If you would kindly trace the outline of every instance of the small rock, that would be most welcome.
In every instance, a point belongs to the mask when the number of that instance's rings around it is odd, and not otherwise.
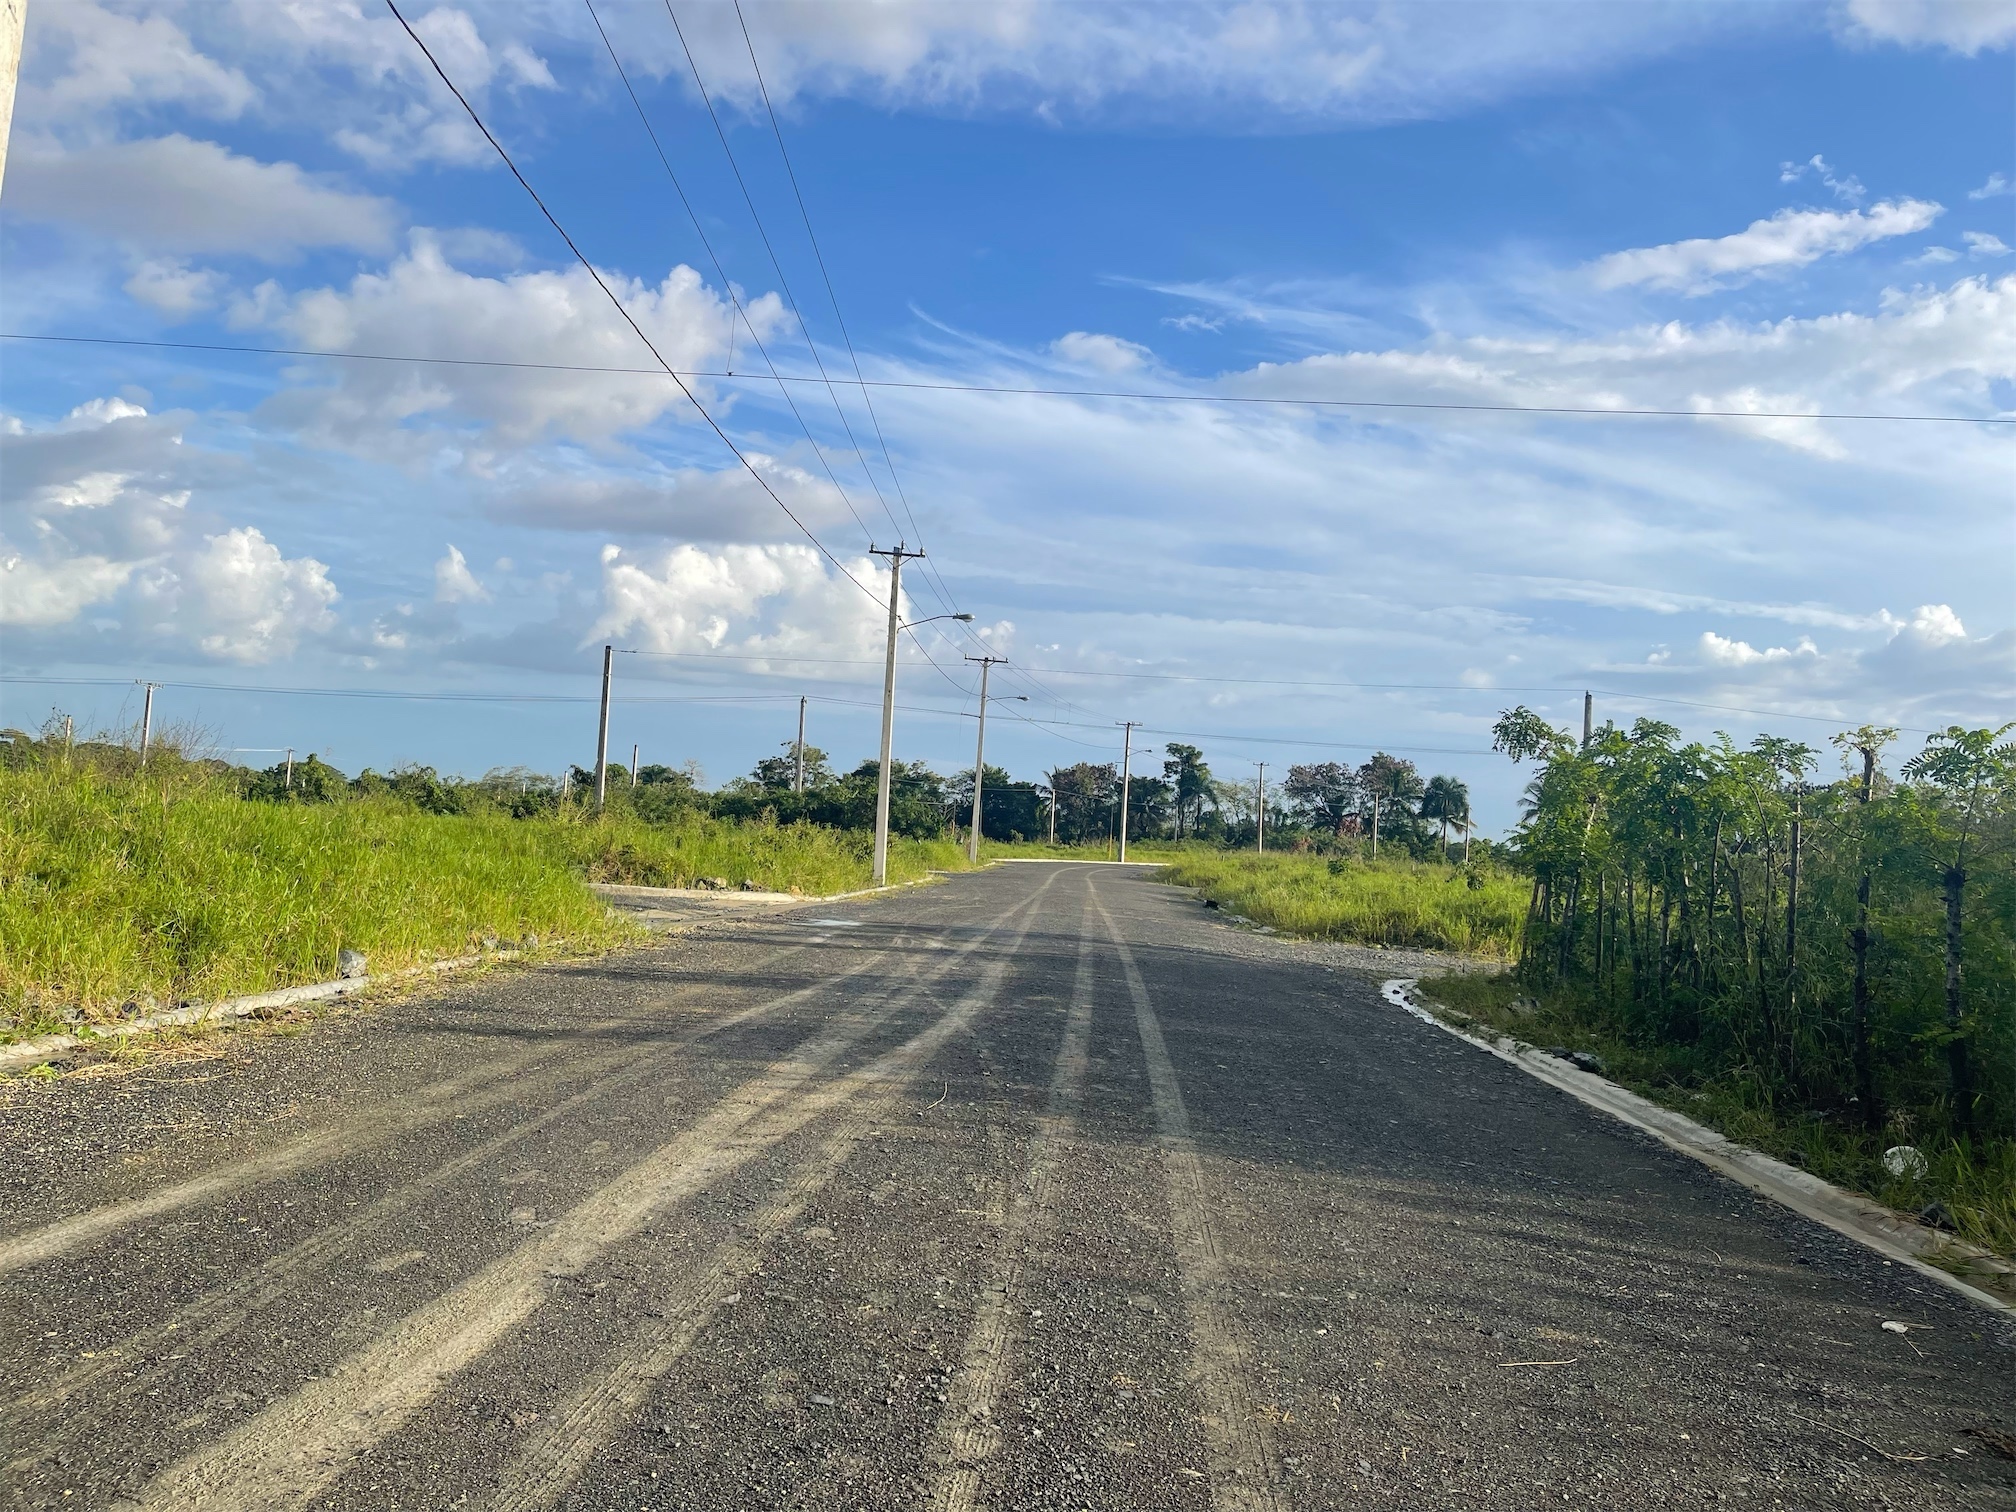
[[[1918,1216],[1919,1221],[1929,1227],[1949,1231],[1956,1231],[1958,1226],[1953,1215],[1943,1202],[1936,1200],[1923,1207]]]
[[[819,1394],[812,1394],[809,1399],[811,1405],[830,1407],[836,1405],[835,1399],[830,1396]]]
[[[1217,900],[1208,898],[1204,900],[1203,906],[1207,909],[1216,910],[1220,908],[1220,904]]]
[[[534,951],[538,949],[540,944],[540,936],[536,933],[527,933],[521,942],[521,948],[525,951]]]
[[[1886,1149],[1882,1156],[1882,1164],[1887,1173],[1894,1177],[1910,1179],[1923,1179],[1929,1171],[1928,1163],[1922,1152],[1913,1146],[1899,1145]]]
[[[1604,1061],[1598,1055],[1585,1051],[1575,1051],[1566,1058],[1581,1070],[1594,1074],[1603,1074],[1606,1068]]]
[[[493,951],[497,950],[500,945],[499,938],[493,934],[482,936],[481,944],[483,949]]]
[[[753,892],[761,890],[756,882],[745,879],[739,885],[739,890],[745,892]]]
[[[339,978],[347,980],[361,978],[367,974],[368,959],[365,953],[347,947],[339,949],[337,957],[337,973]]]
[[[1883,1331],[1900,1335],[1907,1334],[1909,1330],[1909,1325],[1898,1321],[1885,1320],[1880,1326]]]

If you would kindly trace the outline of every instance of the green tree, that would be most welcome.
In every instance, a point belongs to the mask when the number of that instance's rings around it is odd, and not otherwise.
[[[1993,729],[1968,729],[1956,725],[1929,737],[1924,750],[1903,766],[1904,775],[1929,789],[1924,829],[1937,862],[1945,915],[1944,981],[1945,1023],[1950,1085],[1955,1115],[1963,1128],[1972,1127],[1974,1092],[1962,995],[1963,901],[1970,866],[1978,855],[1992,816],[2010,806],[2016,781],[2016,744],[2002,740],[2016,723]]]
[[[1169,785],[1177,839],[1183,839],[1192,834],[1201,820],[1205,804],[1211,800],[1215,791],[1212,775],[1199,748],[1181,743],[1170,743],[1164,748],[1168,758],[1163,767],[1163,780]]]
[[[1464,824],[1469,819],[1469,797],[1466,785],[1452,776],[1438,775],[1427,781],[1418,808],[1422,818],[1438,821],[1440,828],[1440,847],[1442,855],[1446,858],[1449,827],[1451,823]]]

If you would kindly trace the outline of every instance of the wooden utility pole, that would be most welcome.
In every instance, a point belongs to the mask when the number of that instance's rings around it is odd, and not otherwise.
[[[604,651],[594,779],[594,803],[597,814],[603,810],[606,798],[606,779],[611,691],[613,675],[613,646],[605,645]]]

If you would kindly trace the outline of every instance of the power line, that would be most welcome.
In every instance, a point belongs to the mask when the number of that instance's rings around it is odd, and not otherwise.
[[[716,270],[725,294],[737,315],[741,318],[773,378],[778,377],[776,365],[743,306],[725,269],[669,160],[591,0],[583,0],[598,33],[688,217]],[[780,384],[780,394],[851,515],[872,544],[872,533],[860,516],[787,389]]]
[[[386,0],[388,8],[475,124],[546,219],[634,333],[719,438],[790,520],[834,566],[871,600],[875,597],[797,516],[716,421],[661,354],[548,207],[406,19],[393,0]]]
[[[664,0],[666,10],[684,52],[697,88],[765,249],[769,256],[786,299],[798,323],[832,403],[872,489],[894,528],[901,534],[902,530],[867,463],[820,355],[809,326],[790,286],[733,152],[670,0]]]
[[[675,380],[700,379],[783,384],[852,385],[873,389],[983,395],[1098,399],[1230,405],[1272,405],[1401,411],[1460,412],[1636,418],[1780,420],[1997,425],[2016,424],[2016,415],[1982,416],[1848,412],[1745,411],[1640,407],[1554,406],[1080,389],[883,379],[871,380],[780,374],[768,380],[760,375],[709,370],[682,370],[379,353],[65,334],[0,332],[0,340],[117,346],[275,356],[579,373]]]

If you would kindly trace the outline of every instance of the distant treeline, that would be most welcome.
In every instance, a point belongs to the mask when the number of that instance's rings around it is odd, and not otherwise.
[[[1220,781],[1195,746],[1166,745],[1158,774],[1146,753],[1125,787],[1129,841],[1167,838],[1236,848],[1254,846],[1262,817],[1269,846],[1327,851],[1368,849],[1424,857],[1464,845],[1469,819],[1468,790],[1453,776],[1423,777],[1410,761],[1381,752],[1357,768],[1334,763],[1289,766],[1281,780]],[[770,818],[847,830],[870,829],[874,821],[879,764],[873,758],[838,773],[823,750],[786,743],[782,753],[759,760],[751,772],[710,791],[696,766],[608,766],[604,803],[617,812],[660,823],[694,811],[728,819]],[[439,815],[498,812],[521,818],[583,810],[593,802],[594,772],[577,766],[553,775],[522,767],[496,768],[477,778],[449,776],[418,764],[349,776],[313,753],[258,769],[182,753],[171,735],[161,749],[209,768],[251,800],[281,803],[324,803],[366,796],[399,800]],[[1050,770],[1031,782],[990,764],[982,788],[982,835],[1003,842],[1051,840],[1067,845],[1111,843],[1121,822],[1122,773],[1119,763],[1081,763]],[[892,762],[891,829],[917,840],[939,837],[971,824],[971,769],[947,777],[923,762]],[[0,731],[0,763],[36,762],[58,751],[116,768],[138,765],[130,740],[100,738],[70,743],[60,714],[37,737],[18,730]]]
[[[1683,743],[1673,726],[1641,719],[1627,731],[1606,725],[1580,746],[1523,706],[1503,713],[1494,730],[1497,750],[1537,764],[1512,850],[1532,877],[1519,971],[1527,982],[1641,1043],[1670,1047],[1700,1075],[1748,1079],[1760,1103],[1801,1107],[1860,1129],[2008,1137],[2016,1117],[2016,747],[2002,730],[1947,728],[1892,772],[1883,759],[1898,732],[1870,726],[1834,737],[1842,775],[1822,781],[1819,748],[1769,735],[1750,742]]]

